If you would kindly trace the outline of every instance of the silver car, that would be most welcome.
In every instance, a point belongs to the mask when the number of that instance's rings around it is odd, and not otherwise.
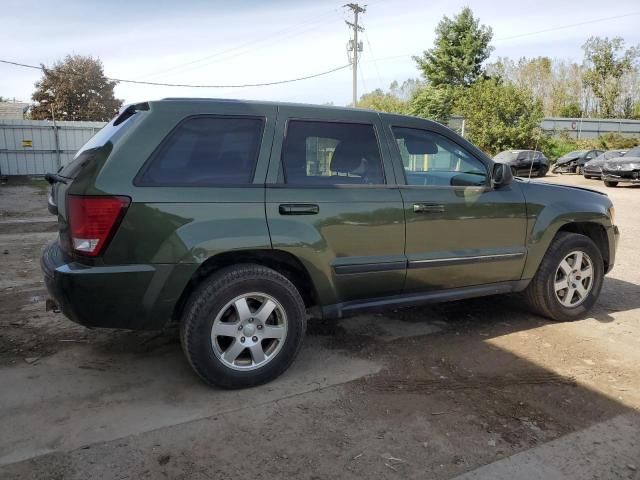
[[[583,170],[583,174],[586,179],[596,178],[599,179],[602,177],[602,167],[607,160],[622,157],[628,152],[625,150],[609,150],[597,156],[595,159],[589,161],[584,165]]]

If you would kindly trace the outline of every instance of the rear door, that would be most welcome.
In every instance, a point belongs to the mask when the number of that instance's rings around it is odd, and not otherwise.
[[[280,107],[269,169],[266,193],[266,211],[273,248],[291,253],[305,265],[315,284],[319,303],[325,305],[400,293],[403,288],[406,268],[404,218],[402,198],[396,184],[388,148],[383,140],[379,115],[371,112],[289,106]]]
[[[408,261],[406,292],[447,289],[520,280],[525,258],[526,212],[525,200],[517,182],[498,189],[491,188],[489,171],[493,164],[470,144],[447,129],[418,119],[389,117],[390,124],[387,130],[395,145],[394,158],[404,178],[400,179],[406,217],[406,254]]]

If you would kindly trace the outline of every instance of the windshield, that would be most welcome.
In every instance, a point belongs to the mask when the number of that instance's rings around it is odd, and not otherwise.
[[[134,122],[133,118],[137,112],[135,109],[125,108],[116,117],[99,131],[86,143],[80,148],[70,162],[59,170],[59,174],[64,177],[70,178],[74,178],[81,168],[85,166],[95,151],[110,142],[114,144],[126,131]]]
[[[515,159],[517,155],[517,152],[508,151],[504,151],[495,156],[494,159],[495,160],[499,162],[506,162],[511,161]]]
[[[608,151],[598,156],[595,160],[601,161],[604,160],[608,160],[614,158],[622,157],[627,152],[623,151],[613,150],[612,151]]]
[[[577,150],[568,153],[559,158],[559,160],[578,157],[586,153],[586,150]]]
[[[640,146],[637,146],[630,150],[625,154],[625,156],[630,157],[640,157]]]

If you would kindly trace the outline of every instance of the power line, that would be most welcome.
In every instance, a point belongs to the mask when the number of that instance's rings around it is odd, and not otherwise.
[[[544,33],[590,24],[611,20],[633,16],[640,15],[640,12],[633,12],[631,13],[615,16],[596,19],[579,23],[559,26],[543,30],[525,33],[512,36],[495,38],[494,41],[501,41]],[[417,54],[414,53],[406,53],[402,54],[377,58],[376,61],[379,62],[396,59],[411,57]]]
[[[376,59],[374,55],[372,47],[367,33],[365,29],[364,35],[369,49],[369,55],[373,61],[377,76],[380,83],[381,86],[382,84],[382,80]]]
[[[251,46],[262,43],[268,43],[279,37],[290,38],[324,26],[323,22],[325,18],[336,13],[335,8],[332,11],[308,21],[300,23],[278,31],[268,36],[250,41],[240,45],[205,56],[201,58],[180,64],[145,75],[146,77],[161,76],[172,71],[181,70],[181,72],[194,70],[215,63],[228,60],[235,57],[245,55],[252,52],[252,49],[244,50]],[[311,27],[300,30],[300,26],[315,25]],[[240,51],[231,55],[226,55],[236,51]],[[224,57],[222,59],[212,60],[220,57]],[[318,23],[322,23],[322,25],[317,25]],[[188,67],[185,71],[184,67]]]
[[[609,17],[601,18],[583,22],[572,24],[565,25],[537,31],[531,32],[505,37],[496,38],[495,40],[498,41],[513,39],[542,33],[546,33],[564,29],[596,23],[610,20],[622,18],[630,16],[640,15],[640,12],[633,12],[631,13]]]
[[[155,82],[141,81],[108,77],[104,77],[109,80],[124,83],[155,86],[182,87],[191,88],[238,88],[268,86],[290,83],[318,77],[351,67],[351,64],[348,64],[318,73],[291,79],[268,82],[249,84],[225,85],[209,85],[187,84],[178,84]],[[26,64],[0,59],[0,63],[7,64],[20,67],[40,70],[46,73],[49,69],[43,66],[38,66]],[[73,74],[82,76],[82,74],[75,72],[64,72]]]

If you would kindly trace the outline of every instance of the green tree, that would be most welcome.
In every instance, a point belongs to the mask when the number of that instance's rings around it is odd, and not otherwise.
[[[628,49],[624,49],[624,40],[619,37],[611,38],[590,37],[583,46],[584,54],[584,63],[586,70],[583,75],[583,83],[590,88],[598,101],[598,113],[604,117],[612,117],[616,115],[618,106],[622,100],[621,95],[623,77],[634,70],[634,63],[638,56],[638,49],[633,47]]]
[[[365,108],[390,113],[406,114],[409,109],[409,100],[420,85],[420,80],[408,79],[400,85],[397,81],[392,82],[387,93],[381,89],[377,89],[361,96],[357,106],[361,108]]]
[[[462,93],[463,88],[457,87],[447,87],[443,86],[437,87],[427,85],[416,92],[410,101],[408,110],[410,114],[444,123],[448,121],[451,116],[456,100]]]
[[[561,117],[574,118],[578,118],[583,116],[583,112],[581,108],[578,104],[574,103],[569,103],[562,106],[558,111],[558,115]]]
[[[484,150],[492,154],[508,149],[531,149],[540,145],[543,139],[539,124],[543,117],[542,102],[534,98],[532,94],[528,89],[510,84],[504,84],[495,79],[489,79],[478,82],[464,91],[456,103],[454,110],[465,118],[465,130],[467,138]]]
[[[446,16],[441,20],[436,29],[436,38],[434,47],[424,52],[422,57],[413,57],[428,83],[433,86],[470,86],[484,74],[483,64],[489,57],[493,47],[489,45],[493,35],[491,28],[484,25],[480,25],[470,8],[466,7],[452,19]]]
[[[123,102],[114,97],[114,88],[117,82],[109,80],[105,77],[102,62],[98,59],[77,55],[69,55],[62,61],[56,62],[52,68],[46,68],[41,79],[35,84],[36,90],[31,97],[35,103],[31,111],[31,118],[36,119],[50,119],[52,108],[57,120],[76,120],[107,121],[111,119],[119,109]]]

